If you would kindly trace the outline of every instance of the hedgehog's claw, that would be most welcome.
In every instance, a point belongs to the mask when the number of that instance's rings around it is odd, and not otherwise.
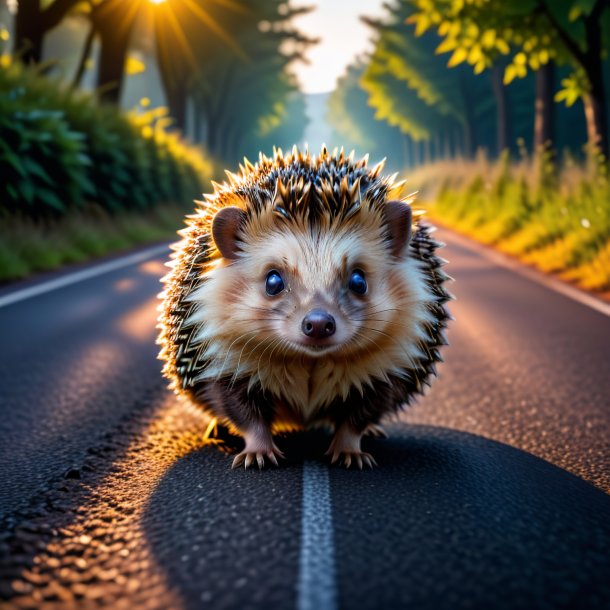
[[[243,451],[234,457],[231,467],[233,469],[240,467],[243,463],[244,468],[247,469],[256,464],[261,471],[265,466],[265,458],[267,458],[270,463],[277,467],[279,465],[276,455],[284,459],[284,455],[274,445],[273,449],[267,452],[261,452]]]
[[[347,468],[349,468],[353,465],[357,465],[361,471],[365,467],[372,469],[377,465],[377,463],[371,454],[364,452],[358,452],[336,451],[329,449],[325,454],[331,456],[331,465],[340,462]]]
[[[254,424],[242,433],[245,444],[244,449],[234,458],[231,468],[237,468],[243,464],[246,470],[251,466],[257,465],[259,469],[264,469],[266,457],[272,465],[278,466],[277,457],[284,458],[283,454],[277,447],[274,442],[269,428],[260,422]]]
[[[340,461],[346,468],[350,468],[353,464],[358,466],[361,471],[364,466],[371,468],[377,465],[373,457],[368,453],[363,452],[360,447],[361,434],[354,429],[348,424],[342,424],[337,430],[326,455],[331,456],[331,465]]]

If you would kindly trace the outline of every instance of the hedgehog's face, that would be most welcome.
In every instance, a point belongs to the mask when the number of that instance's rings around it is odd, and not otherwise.
[[[312,227],[305,223],[288,223],[271,214],[246,222],[238,208],[225,208],[216,217],[213,227],[214,239],[224,258],[233,261],[222,269],[225,284],[232,296],[232,301],[224,301],[227,320],[249,320],[238,331],[257,333],[258,339],[277,348],[275,353],[289,353],[315,357],[331,354],[344,355],[364,350],[374,350],[376,346],[386,343],[390,326],[402,308],[400,300],[404,295],[404,279],[400,264],[410,233],[410,208],[405,204],[396,202],[397,206],[385,215],[370,212],[363,218],[322,228]],[[392,212],[396,213],[395,222],[391,216]]]

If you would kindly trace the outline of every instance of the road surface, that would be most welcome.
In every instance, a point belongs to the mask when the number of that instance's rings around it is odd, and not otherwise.
[[[0,608],[281,608],[307,610],[398,608],[429,609],[492,608],[610,608],[610,317],[496,263],[478,250],[443,232],[456,301],[445,362],[430,393],[388,427],[390,439],[365,441],[380,465],[375,471],[350,471],[328,466],[321,456],[329,440],[323,433],[295,435],[278,440],[288,458],[278,470],[231,471],[227,447],[207,445],[201,440],[206,421],[199,412],[178,402],[164,387],[155,342],[156,295],[166,253],[156,250],[147,261],[118,263],[89,278],[65,273],[52,277],[60,283],[48,292],[40,281],[0,291]],[[6,303],[22,289],[41,293]]]

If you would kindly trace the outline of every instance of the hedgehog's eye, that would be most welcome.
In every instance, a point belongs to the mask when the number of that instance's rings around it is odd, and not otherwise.
[[[348,288],[353,292],[360,295],[364,295],[367,291],[367,284],[364,273],[361,269],[355,269],[351,274],[348,285]]]
[[[266,291],[267,295],[271,296],[275,296],[284,290],[285,286],[282,277],[278,271],[272,270],[267,274],[266,279]]]

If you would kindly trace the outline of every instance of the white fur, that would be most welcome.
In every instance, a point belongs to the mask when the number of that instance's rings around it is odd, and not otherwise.
[[[382,239],[379,219],[370,214],[371,222],[322,232],[312,242],[312,235],[306,228],[298,231],[266,227],[266,239],[244,244],[242,257],[234,264],[218,258],[208,269],[203,284],[187,298],[197,306],[186,324],[197,326],[195,342],[205,344],[204,356],[209,362],[196,379],[209,381],[231,374],[234,379],[249,378],[251,386],[257,383],[290,406],[302,423],[312,421],[320,409],[338,397],[345,398],[353,386],[359,390],[374,380],[386,380],[388,375],[408,375],[418,357],[422,356],[419,345],[425,336],[423,324],[434,320],[426,305],[437,300],[426,285],[420,261],[407,257],[399,261],[391,261]],[[287,261],[289,267],[298,268],[298,277],[288,283],[289,298],[294,299],[295,320],[299,321],[314,299],[325,299],[344,257],[348,257],[350,265],[367,265],[370,297],[376,299],[372,310],[379,311],[362,338],[341,336],[336,350],[320,356],[308,356],[295,346],[299,331],[292,321],[270,319],[256,309],[270,306],[269,298],[264,295],[264,278],[267,271]]]

